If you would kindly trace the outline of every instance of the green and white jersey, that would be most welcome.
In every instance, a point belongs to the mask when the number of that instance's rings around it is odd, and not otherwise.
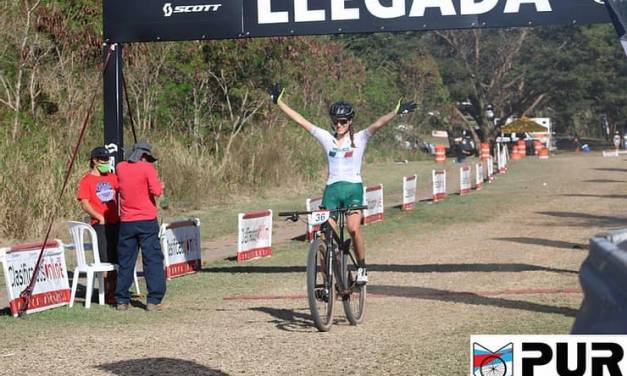
[[[365,129],[358,132],[354,135],[354,140],[355,148],[351,147],[350,137],[346,137],[338,144],[336,140],[330,132],[314,126],[311,133],[321,144],[326,154],[328,165],[328,176],[327,185],[341,181],[355,183],[362,183],[361,170],[361,165],[366,146],[370,136],[369,132]]]

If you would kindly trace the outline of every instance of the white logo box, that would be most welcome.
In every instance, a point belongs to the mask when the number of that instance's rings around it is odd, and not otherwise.
[[[471,335],[470,340],[470,360],[469,375],[476,376],[494,375],[505,376],[550,376],[563,374],[583,376],[605,376],[627,374],[627,359],[624,355],[627,351],[627,335]]]

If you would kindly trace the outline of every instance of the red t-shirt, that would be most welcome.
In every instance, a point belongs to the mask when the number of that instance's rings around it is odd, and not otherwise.
[[[110,173],[99,176],[91,174],[91,172],[85,175],[80,181],[77,193],[77,200],[87,199],[90,204],[98,213],[103,214],[106,223],[118,223],[119,219],[116,195],[119,187],[117,175]],[[98,219],[91,217],[91,224],[99,224]]]
[[[158,213],[155,200],[155,197],[159,197],[162,193],[162,186],[155,168],[150,162],[141,161],[130,163],[125,161],[118,164],[116,168],[119,184],[121,221],[128,221],[151,220],[156,219]]]

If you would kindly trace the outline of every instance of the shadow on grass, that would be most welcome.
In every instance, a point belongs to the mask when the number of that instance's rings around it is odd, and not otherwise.
[[[590,180],[585,180],[581,182],[588,183],[623,183],[627,182],[627,181],[621,180],[602,179],[594,179]]]
[[[418,273],[441,273],[464,272],[514,272],[537,271],[544,271],[562,273],[577,273],[577,271],[562,269],[557,269],[534,265],[518,263],[499,264],[497,263],[489,263],[485,264],[435,264],[413,265],[391,264],[387,265],[383,264],[368,264],[368,271],[385,272]],[[201,269],[203,272],[216,273],[240,273],[244,274],[255,273],[265,274],[288,273],[306,273],[306,266],[234,266],[232,267],[214,267]]]
[[[608,195],[588,194],[564,194],[561,196],[570,197],[580,197],[601,198],[608,198],[623,199],[627,199],[627,195],[610,194]]]
[[[606,216],[575,212],[567,212],[547,211],[545,212],[535,212],[538,214],[560,218],[569,218],[579,220],[577,223],[572,223],[568,224],[560,223],[561,226],[580,226],[584,227],[593,226],[610,227],[627,225],[627,218],[622,217]]]
[[[307,309],[307,313],[302,313],[292,309],[283,309],[267,307],[254,307],[249,309],[251,310],[268,314],[275,318],[269,322],[274,324],[278,329],[291,332],[310,332],[315,325]]]
[[[500,298],[485,296],[467,292],[459,292],[420,287],[404,286],[376,285],[368,285],[368,292],[372,294],[395,297],[424,299],[467,304],[471,305],[492,306],[503,308],[522,310],[543,313],[559,314],[570,317],[576,317],[577,310],[572,308],[555,306],[544,304]]]
[[[538,245],[552,247],[556,248],[573,249],[587,249],[587,244],[581,244],[555,240],[545,239],[526,237],[503,237],[501,238],[493,238],[493,240],[496,240],[512,242],[525,244]]]
[[[593,168],[593,170],[600,171],[617,172],[627,172],[627,169],[621,168]]]
[[[96,366],[96,368],[109,372],[115,375],[127,376],[136,375],[180,375],[219,376],[228,376],[227,373],[201,365],[192,361],[180,359],[159,357],[160,358],[148,358],[125,360],[117,362],[103,364]]]

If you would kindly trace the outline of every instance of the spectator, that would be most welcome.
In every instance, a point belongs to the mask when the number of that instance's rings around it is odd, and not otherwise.
[[[77,194],[77,198],[83,211],[91,217],[90,222],[96,232],[100,261],[116,264],[118,263],[117,248],[119,225],[119,218],[117,204],[118,179],[111,170],[110,155],[106,148],[101,146],[93,149],[90,153],[90,171],[82,177],[79,183]],[[105,283],[105,303],[110,304],[115,304],[116,271],[104,273]]]
[[[144,142],[139,142],[133,146],[127,161],[118,164],[117,169],[119,184],[121,220],[118,247],[119,268],[116,293],[117,309],[121,311],[128,310],[130,299],[129,288],[133,280],[134,267],[137,259],[139,245],[142,251],[143,269],[148,291],[146,311],[161,310],[161,303],[166,291],[163,256],[159,240],[159,225],[157,219],[158,212],[155,198],[161,196],[165,185],[159,180],[157,172],[153,164],[157,159],[152,153],[150,145]]]

